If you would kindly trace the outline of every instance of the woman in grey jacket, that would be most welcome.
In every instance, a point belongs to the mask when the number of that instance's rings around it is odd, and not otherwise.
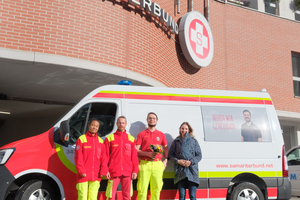
[[[173,142],[170,148],[168,158],[174,161],[174,165],[175,175],[174,180],[174,184],[177,184],[179,192],[179,200],[184,200],[186,195],[186,189],[189,189],[190,200],[196,200],[196,191],[199,184],[199,174],[198,163],[202,159],[202,155],[200,147],[198,142],[193,136],[193,130],[188,122],[183,122],[179,129],[179,135]]]

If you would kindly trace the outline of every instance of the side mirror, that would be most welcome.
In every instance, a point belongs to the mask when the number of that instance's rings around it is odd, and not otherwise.
[[[66,121],[62,121],[59,128],[60,133],[60,137],[61,141],[65,142],[69,141],[69,134],[70,130],[69,125],[69,120],[64,120]]]

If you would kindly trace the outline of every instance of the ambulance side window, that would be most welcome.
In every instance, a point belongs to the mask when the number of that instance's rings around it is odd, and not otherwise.
[[[287,156],[288,164],[289,166],[294,165],[300,165],[300,150],[299,148],[294,150]]]
[[[117,109],[117,105],[113,103],[93,103],[91,106],[91,107],[89,115],[89,120],[93,119],[91,118],[96,118],[100,122],[100,126],[98,132],[98,136],[102,137],[108,134],[113,130],[115,122],[116,113]]]
[[[76,112],[71,118],[69,122],[70,132],[69,144],[75,144],[77,139],[83,134],[85,133],[85,129],[86,125],[88,112],[90,107],[90,104],[86,104],[88,105],[85,105]]]
[[[69,122],[70,132],[69,144],[72,145],[76,143],[77,139],[88,131],[88,123],[91,119],[95,118],[100,122],[100,126],[98,132],[98,136],[102,137],[108,134],[112,131],[114,127],[117,108],[117,105],[113,103],[94,103],[90,104],[86,104],[76,112],[71,118]]]

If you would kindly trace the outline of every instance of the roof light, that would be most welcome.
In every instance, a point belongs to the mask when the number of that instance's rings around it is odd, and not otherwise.
[[[260,92],[267,92],[267,91],[264,87],[261,91],[260,89]]]
[[[118,84],[119,85],[132,85],[132,81],[125,80],[121,80]]]

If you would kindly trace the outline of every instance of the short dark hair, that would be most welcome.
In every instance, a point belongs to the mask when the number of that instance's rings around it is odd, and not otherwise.
[[[250,115],[251,117],[251,112],[249,110],[245,110],[244,109],[243,114],[246,112],[248,112]]]
[[[147,119],[150,114],[151,114],[155,115],[157,120],[158,120],[158,118],[157,114],[153,112],[149,112],[147,116]]]
[[[97,118],[94,118],[90,119],[90,121],[88,123],[89,126],[93,121],[97,121],[99,124],[100,127],[100,122]]]
[[[125,116],[119,116],[117,119],[117,121],[122,118],[123,119],[125,119],[127,124],[127,120]]]

